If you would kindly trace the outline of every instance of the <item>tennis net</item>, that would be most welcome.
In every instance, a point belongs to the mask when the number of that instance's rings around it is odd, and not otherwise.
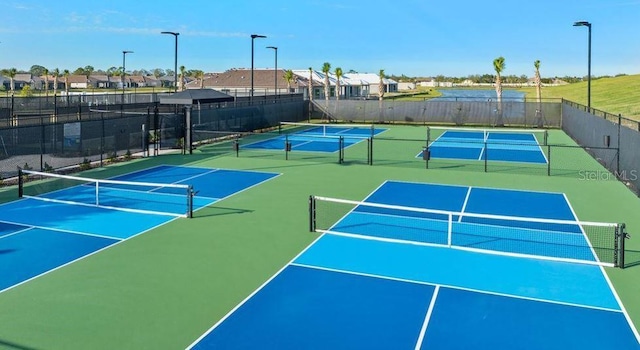
[[[591,264],[595,265],[624,267],[624,224],[530,218],[455,212],[391,205],[315,196],[311,196],[309,201],[310,223],[310,231],[384,241],[443,247],[502,255]]]
[[[459,142],[477,142],[498,143],[525,144],[536,143],[540,145],[548,145],[548,131],[544,129],[490,128],[474,128],[427,126],[427,141],[433,141],[440,139],[453,139]]]
[[[278,130],[280,134],[298,134],[322,136],[341,136],[349,138],[367,138],[374,137],[374,125],[372,124],[367,125],[349,124],[320,124],[293,122],[280,122]]]
[[[97,179],[26,170],[20,170],[19,175],[19,197],[66,204],[88,206],[148,214],[164,215],[179,217],[192,217],[193,207],[193,189],[191,185],[183,184],[171,184],[125,181],[106,179]]]

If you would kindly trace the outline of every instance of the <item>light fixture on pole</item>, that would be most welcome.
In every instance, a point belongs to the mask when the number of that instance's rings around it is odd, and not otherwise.
[[[124,104],[125,85],[126,69],[126,54],[131,53],[133,53],[133,51],[124,50],[122,51],[123,55],[123,59],[122,72],[121,78],[122,76],[122,103]]]
[[[586,26],[588,29],[588,81],[587,104],[588,112],[591,113],[591,33],[592,23],[585,21],[578,21],[572,25],[577,27],[582,26]]]
[[[273,49],[275,53],[275,58],[274,79],[275,83],[274,88],[274,95],[276,99],[278,94],[277,91],[278,91],[277,86],[278,86],[277,79],[278,74],[277,72],[278,48],[274,46],[267,46],[268,49]]]
[[[251,103],[253,101],[254,89],[254,39],[257,38],[265,38],[267,37],[263,35],[253,34],[251,36],[251,82],[250,99]]]
[[[174,92],[177,92],[177,71],[178,51],[178,37],[181,33],[168,31],[164,31],[160,33],[163,34],[173,35],[175,39],[175,43],[174,62]]]

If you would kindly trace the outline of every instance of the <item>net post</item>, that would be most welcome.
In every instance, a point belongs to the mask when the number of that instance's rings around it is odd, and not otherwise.
[[[426,169],[430,169],[429,168],[430,152],[429,147],[423,147],[422,155],[424,162],[425,160],[425,165]]]
[[[338,140],[339,152],[339,161],[338,159],[339,164],[343,164],[344,160],[344,137],[342,136],[340,136]]]
[[[239,139],[240,138],[236,137],[233,142],[233,148],[235,152],[237,158],[238,156],[239,158]]]
[[[625,268],[625,240],[629,238],[629,237],[626,231],[626,224],[622,223],[617,226],[616,232],[616,249],[614,252],[614,266],[623,269]]]
[[[371,131],[370,135],[371,139],[373,139],[375,135],[375,129],[374,124],[371,124]]]
[[[373,165],[373,137],[367,139],[367,162],[368,165]]]
[[[547,145],[548,152],[547,153],[547,176],[551,176],[551,149],[552,149],[551,145]]]
[[[546,128],[544,131],[543,139],[544,145],[548,145],[548,131]]]
[[[484,144],[484,172],[487,172],[488,170],[488,150],[486,138],[485,137]]]
[[[291,145],[288,138],[288,135],[285,135],[285,160],[288,160],[288,155],[291,150]]]
[[[22,169],[19,168],[18,171],[18,197],[21,198],[23,197],[23,185],[24,187],[23,173]]]
[[[309,228],[310,232],[315,232],[316,226],[316,203],[314,195],[310,195],[309,198]]]
[[[195,194],[192,184],[187,189],[187,218],[193,218],[193,198]]]

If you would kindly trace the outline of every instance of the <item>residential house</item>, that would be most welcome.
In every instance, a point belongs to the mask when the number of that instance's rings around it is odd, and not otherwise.
[[[69,88],[72,89],[86,89],[92,87],[89,79],[84,75],[69,75],[68,78]]]
[[[129,87],[143,87],[147,85],[143,76],[135,75],[131,75],[133,76],[128,76],[129,80]]]
[[[108,75],[91,75],[90,78],[90,83],[92,87],[101,88],[112,88],[111,83]]]

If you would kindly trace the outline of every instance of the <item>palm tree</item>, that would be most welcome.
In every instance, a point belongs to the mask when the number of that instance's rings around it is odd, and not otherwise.
[[[285,71],[283,77],[287,83],[288,90],[287,90],[290,94],[291,90],[291,85],[294,78],[294,76],[293,71],[289,69]]]
[[[308,88],[309,100],[312,101],[313,101],[313,71],[312,67],[309,67],[309,77]]]
[[[379,94],[378,92],[379,98],[379,105],[380,117],[380,121],[384,121],[383,114],[383,99],[385,91],[384,79],[385,77],[384,69],[380,69],[379,72],[379,84],[378,88]]]
[[[538,127],[544,127],[544,122],[542,117],[541,102],[541,80],[539,68],[540,68],[540,60],[534,60],[535,73],[535,77],[534,77],[536,89],[537,105],[538,105],[536,111],[537,122],[536,122]]]
[[[70,74],[70,71],[67,69],[66,68],[63,72],[63,74],[65,85],[65,90],[67,97],[69,94],[69,83],[68,79]]]
[[[340,84],[340,80],[343,75],[343,72],[341,68],[339,67],[338,66],[335,70],[335,74],[337,78],[336,85],[336,99],[339,100],[339,98],[341,91]]]
[[[203,89],[204,87],[204,71],[200,70],[195,70],[192,72],[194,77],[199,80],[200,84],[200,89]]]
[[[327,102],[328,106],[328,102],[330,93],[329,88],[330,90],[329,81],[329,74],[331,67],[330,63],[328,62],[324,62],[326,63],[323,63],[322,71],[324,74],[324,86],[325,98]]]
[[[385,83],[384,85],[385,74],[384,69],[380,69],[379,74],[379,84],[378,88],[379,94],[379,101],[382,101],[385,93]]]
[[[539,68],[540,68],[540,60],[536,60],[535,62],[534,60],[535,74],[534,81],[536,88],[536,95],[538,104],[542,103],[541,102],[541,80]]]
[[[185,79],[186,69],[183,65],[179,67],[180,73],[180,79],[181,91],[184,91],[185,89]]]
[[[45,96],[48,97],[48,85],[49,71],[46,67],[45,69],[44,67],[43,72],[45,79],[44,88],[45,92]]]
[[[57,93],[58,85],[58,78],[60,74],[60,70],[57,68],[56,68],[52,71],[51,75],[52,74],[54,81],[54,97]]]
[[[15,83],[14,79],[17,73],[17,69],[15,68],[12,68],[5,70],[5,74],[10,78],[10,90],[12,94],[12,96],[15,91]]]
[[[502,115],[502,107],[501,103],[502,95],[502,90],[501,73],[505,68],[505,61],[504,57],[500,56],[493,61],[494,70],[496,71],[496,75],[495,86],[496,90],[498,107],[497,110],[498,115],[498,119],[496,124],[499,126],[503,126]]]

